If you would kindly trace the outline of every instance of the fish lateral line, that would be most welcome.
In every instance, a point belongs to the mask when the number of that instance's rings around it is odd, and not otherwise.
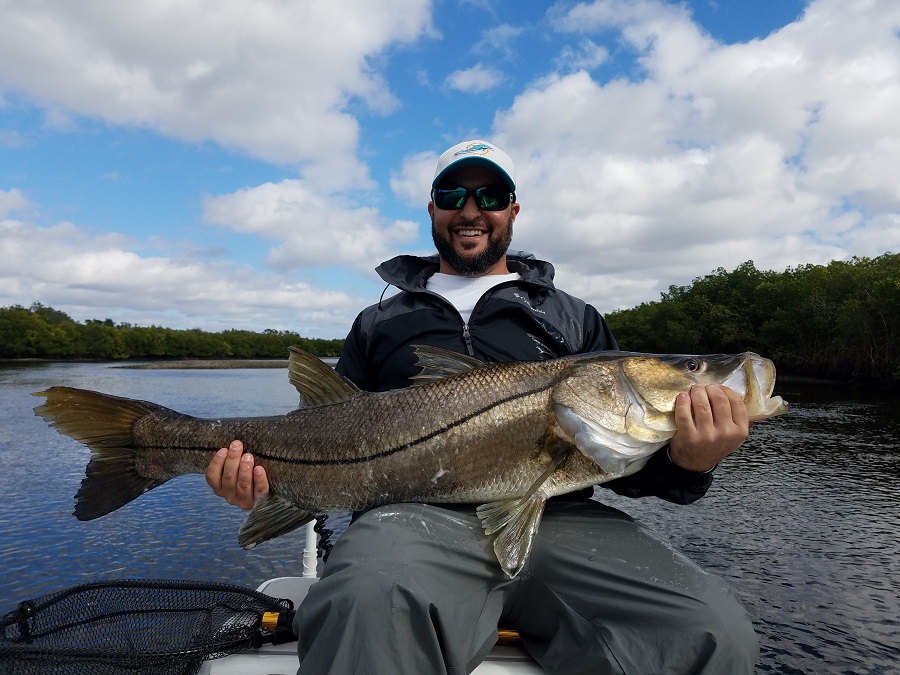
[[[385,458],[412,449],[429,441],[484,414],[489,411],[508,403],[535,395],[552,387],[542,386],[499,399],[441,427],[435,430],[401,445],[363,456],[339,459],[312,459],[284,457],[263,452],[251,452],[254,457],[269,461],[300,466],[331,466],[354,465]]]

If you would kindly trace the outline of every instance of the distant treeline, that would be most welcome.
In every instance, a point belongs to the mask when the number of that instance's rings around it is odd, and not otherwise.
[[[887,254],[874,258],[859,258],[822,265],[804,265],[781,272],[757,270],[751,260],[729,272],[722,268],[685,286],[671,286],[660,300],[610,314],[607,319],[623,350],[662,353],[734,353],[752,350],[775,360],[780,373],[848,381],[873,382],[900,388],[900,254]],[[306,339],[295,333],[269,330],[260,333],[232,330],[217,333],[115,324],[110,319],[75,322],[66,314],[35,302],[30,308],[15,306],[0,309],[0,358],[90,359],[285,358],[290,344],[320,356],[339,356],[343,340]]]
[[[63,312],[35,303],[29,308],[15,306],[0,308],[0,358],[12,359],[33,358],[63,360],[86,359],[91,360],[224,359],[287,359],[289,346],[293,345],[317,356],[339,356],[343,339],[309,339],[288,331],[265,330],[261,333],[237,330],[229,330],[216,333],[205,332],[198,329],[178,330],[155,326],[141,327],[124,323],[116,324],[111,320],[89,320],[84,323],[76,322]]]
[[[751,260],[728,272],[722,268],[685,286],[671,286],[659,301],[612,313],[607,318],[621,346],[628,350],[663,353],[733,353],[751,350],[774,359],[780,373],[838,379],[844,381],[878,382],[891,387],[900,386],[900,254],[887,254],[874,258],[858,258],[826,265],[805,265],[779,272],[757,270]]]

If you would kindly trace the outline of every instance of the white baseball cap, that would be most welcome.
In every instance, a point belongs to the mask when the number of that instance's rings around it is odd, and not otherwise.
[[[507,154],[492,144],[482,140],[469,140],[458,144],[445,151],[438,160],[432,187],[436,187],[447,174],[456,169],[463,166],[483,166],[499,174],[507,184],[511,191],[515,192],[515,175],[513,162]]]

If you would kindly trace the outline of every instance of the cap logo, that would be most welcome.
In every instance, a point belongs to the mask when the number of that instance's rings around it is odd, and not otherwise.
[[[495,150],[494,147],[486,143],[471,143],[454,153],[454,156],[469,155],[486,155]]]

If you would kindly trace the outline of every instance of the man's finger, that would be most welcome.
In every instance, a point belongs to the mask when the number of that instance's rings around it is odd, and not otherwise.
[[[239,441],[233,441],[228,448],[228,452],[223,467],[221,481],[221,486],[224,491],[233,493],[236,487],[240,464],[243,453],[243,444]]]
[[[692,411],[692,402],[690,394],[683,392],[676,396],[674,413],[676,428],[680,433],[685,434],[695,431],[694,421]]]
[[[731,410],[731,416],[735,424],[744,429],[749,429],[749,414],[743,397],[729,387],[722,386],[720,389],[726,396]]]
[[[261,466],[255,466],[253,472],[254,498],[257,498],[268,493],[269,491],[269,485],[267,475],[265,469]]]
[[[248,453],[241,456],[236,482],[234,499],[234,503],[244,509],[252,508],[254,498],[253,491],[254,475],[253,477],[254,461],[253,456]]]
[[[228,453],[228,448],[221,448],[214,456],[208,465],[205,473],[206,481],[213,490],[216,495],[219,495],[221,488],[223,467]]]

